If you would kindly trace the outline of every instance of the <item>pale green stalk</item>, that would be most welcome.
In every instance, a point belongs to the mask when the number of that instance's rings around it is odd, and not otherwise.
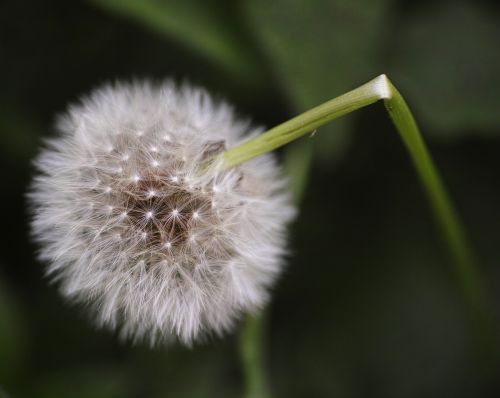
[[[264,319],[263,314],[255,316],[248,316],[242,329],[240,336],[240,350],[245,388],[245,393],[244,398],[270,398],[271,395],[268,389],[268,385],[264,368],[264,359],[262,356],[265,351],[263,348],[264,342],[264,329],[263,325]]]
[[[412,115],[403,98],[385,75],[381,75],[360,87],[314,108],[238,146],[224,152],[224,162],[227,167],[232,167],[282,146],[298,138],[339,117],[371,104],[379,100],[383,100],[387,110],[405,144],[428,197],[438,224],[443,234],[458,275],[466,296],[475,301],[483,294],[471,249],[460,221],[449,198]]]
[[[333,120],[356,110],[382,100],[408,151],[431,206],[434,215],[447,247],[464,299],[467,304],[479,344],[485,352],[495,353],[494,327],[483,287],[483,283],[462,224],[447,193],[414,119],[402,96],[384,74],[367,83],[285,122],[246,142],[223,153],[225,167],[232,167],[280,147],[305,135]],[[257,351],[261,349],[259,341],[251,343],[244,340],[261,335],[254,330],[250,332],[244,329],[242,348],[254,347]],[[244,363],[248,366],[259,366],[258,361]],[[250,373],[255,374],[262,370],[254,369]],[[255,324],[249,323],[249,327],[254,328]],[[262,375],[255,379],[263,380]]]

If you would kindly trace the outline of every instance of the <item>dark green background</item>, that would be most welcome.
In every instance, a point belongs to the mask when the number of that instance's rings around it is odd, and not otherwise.
[[[497,320],[500,312],[500,7],[496,1],[316,0],[162,1],[158,0],[30,1],[3,0],[0,4],[0,388],[7,397],[179,397],[238,397],[243,389],[237,351],[237,333],[190,350],[176,346],[156,350],[119,343],[113,334],[93,329],[83,310],[66,304],[43,276],[43,265],[34,260],[36,248],[30,243],[24,194],[32,172],[31,161],[44,137],[53,135],[53,119],[67,104],[103,82],[139,77],[187,79],[234,103],[240,114],[269,127],[386,72],[412,107],[477,250]],[[500,376],[477,354],[459,289],[409,160],[382,106],[378,104],[321,128],[314,137],[301,140],[297,145],[314,145],[314,159],[303,194],[300,216],[291,229],[291,257],[267,310],[267,372],[275,397],[500,397]],[[293,158],[287,153],[287,170],[296,176],[303,166],[300,148]]]

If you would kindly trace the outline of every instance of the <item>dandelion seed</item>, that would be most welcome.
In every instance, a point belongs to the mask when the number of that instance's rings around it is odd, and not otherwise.
[[[242,313],[255,311],[267,303],[269,288],[282,270],[282,257],[285,251],[285,225],[294,215],[288,194],[283,192],[283,182],[271,156],[267,155],[231,169],[222,169],[217,162],[205,168],[207,160],[244,139],[244,133],[257,134],[236,118],[228,105],[214,102],[205,91],[188,87],[179,88],[168,82],[158,87],[144,83],[107,86],[98,90],[61,118],[58,127],[61,137],[51,140],[36,160],[37,173],[29,195],[33,208],[32,233],[41,246],[40,256],[48,265],[47,273],[58,281],[63,295],[76,302],[90,303],[97,324],[120,331],[123,337],[136,341],[145,340],[154,345],[176,338],[188,345],[210,333],[220,334],[229,330]],[[151,153],[159,152],[163,153],[161,167],[151,159]],[[117,173],[116,155],[122,162]]]

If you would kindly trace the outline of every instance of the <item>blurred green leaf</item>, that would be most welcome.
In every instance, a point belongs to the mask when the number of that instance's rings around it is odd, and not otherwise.
[[[96,4],[115,13],[127,16],[140,22],[148,27],[177,40],[210,59],[214,63],[224,68],[236,77],[245,80],[255,81],[261,69],[253,53],[253,49],[250,42],[245,38],[244,29],[238,21],[236,3],[228,2],[223,5],[218,0],[208,0],[202,1],[190,0],[90,0]]]
[[[385,27],[390,15],[389,9],[394,0],[373,1],[369,0],[352,1],[346,0],[333,1],[325,0],[277,0],[273,1],[257,0],[247,0],[246,4],[247,16],[258,40],[271,61],[275,76],[290,99],[295,112],[301,112],[332,98],[369,80],[382,72],[379,67],[380,51],[385,35]],[[343,149],[346,140],[345,133],[352,118],[340,120],[320,129],[315,141],[322,157],[330,160]]]
[[[452,137],[463,132],[480,129],[497,133],[500,122],[498,115],[500,107],[500,53],[499,49],[500,37],[500,27],[497,16],[476,3],[458,1],[422,6],[419,11],[408,14],[401,24],[399,31],[394,35],[395,45],[393,65],[388,72],[415,110],[418,119],[443,137]]]

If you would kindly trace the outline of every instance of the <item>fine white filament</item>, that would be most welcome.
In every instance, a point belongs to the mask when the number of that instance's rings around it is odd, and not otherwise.
[[[227,104],[215,101],[203,90],[186,86],[179,87],[169,82],[158,85],[142,83],[108,85],[93,92],[61,117],[58,124],[59,136],[49,141],[35,161],[37,172],[29,196],[33,209],[32,234],[41,247],[40,258],[48,263],[47,273],[59,283],[63,295],[73,301],[89,304],[99,325],[118,330],[123,338],[145,340],[154,345],[175,338],[188,345],[210,333],[220,334],[231,327],[240,314],[257,310],[266,303],[270,286],[280,272],[285,248],[286,225],[295,215],[288,196],[283,190],[284,182],[271,155],[265,155],[227,171],[215,162],[208,164],[220,152],[241,142],[245,132],[254,135],[261,131],[237,119]]]

